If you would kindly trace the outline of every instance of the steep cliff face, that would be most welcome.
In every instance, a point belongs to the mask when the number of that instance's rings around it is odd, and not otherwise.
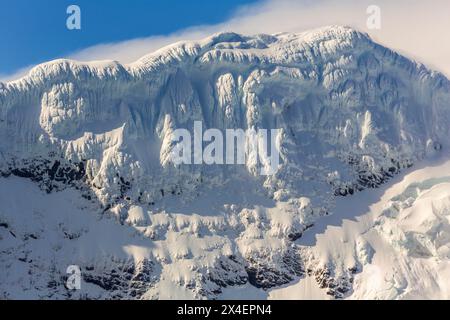
[[[101,217],[116,217],[118,222],[134,227],[150,247],[157,246],[165,249],[151,250],[147,257],[155,266],[155,280],[133,295],[158,297],[163,289],[151,289],[169,281],[199,296],[215,297],[223,287],[249,282],[258,287],[269,288],[286,283],[305,272],[305,259],[295,242],[319,217],[332,213],[335,197],[351,195],[361,190],[378,186],[403,169],[446,146],[450,128],[450,82],[446,78],[375,43],[366,35],[346,27],[329,27],[300,34],[260,35],[249,37],[232,33],[222,33],[198,42],[178,43],[149,55],[130,65],[121,65],[115,62],[98,62],[85,64],[67,60],[59,60],[37,66],[24,79],[0,85],[0,172],[5,178],[13,175],[31,179],[48,192],[75,187]],[[245,165],[174,165],[168,156],[174,146],[169,142],[174,130],[182,127],[193,131],[194,121],[201,121],[204,128],[281,129],[279,139],[281,162],[276,175],[262,176],[258,174],[261,164],[248,159]],[[179,282],[175,281],[175,270],[186,270]]]

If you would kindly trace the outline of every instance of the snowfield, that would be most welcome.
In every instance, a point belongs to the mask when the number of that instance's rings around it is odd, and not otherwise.
[[[450,81],[442,75],[373,42],[367,35],[347,27],[332,26],[297,34],[247,36],[224,32],[198,42],[183,42],[161,49],[128,66],[113,62],[82,63],[68,60],[58,60],[37,66],[25,78],[0,85],[0,298],[79,299],[224,299],[228,298],[283,299],[402,299],[425,298],[449,299],[450,267],[450,163],[448,153],[450,130]],[[276,175],[259,176],[262,164],[249,157],[244,165],[174,165],[169,156],[175,146],[170,140],[177,128],[192,130],[195,121],[202,121],[204,128],[282,129],[277,141],[281,147],[281,162]],[[65,285],[68,265],[79,265],[82,275],[81,290],[69,290]]]
[[[408,171],[394,179],[378,190],[366,190],[349,199],[340,199],[336,207],[336,214],[332,217],[323,219],[317,226],[324,227],[326,231],[316,233],[314,243],[309,243],[311,239],[297,241],[313,258],[318,264],[331,265],[335,268],[342,269],[355,266],[358,270],[354,278],[350,299],[450,299],[449,281],[450,265],[450,157],[446,156],[420,163],[420,168]],[[326,296],[326,288],[318,291],[316,282],[309,280],[314,277],[308,276],[297,284],[286,288],[273,290],[270,294],[270,298],[297,299],[320,299]],[[312,228],[310,235],[317,231]]]

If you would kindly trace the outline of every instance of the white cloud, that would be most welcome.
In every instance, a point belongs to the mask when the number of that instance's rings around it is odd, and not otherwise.
[[[28,66],[23,68],[21,68],[10,74],[0,74],[0,82],[6,82],[15,80],[20,78],[26,75],[33,67],[33,65]]]
[[[389,47],[397,50],[424,63],[433,68],[443,72],[450,76],[450,37],[446,34],[450,27],[450,0],[435,0],[431,1],[421,0],[308,0],[267,0],[255,4],[242,7],[227,21],[218,25],[199,26],[181,30],[173,34],[132,40],[117,43],[97,45],[72,54],[69,58],[85,61],[92,60],[117,60],[123,63],[129,63],[165,45],[182,40],[194,40],[202,38],[219,31],[231,31],[247,34],[287,32],[297,32],[326,25],[337,24],[348,25],[368,33],[377,41]],[[368,30],[366,24],[368,16],[366,10],[369,5],[378,5],[381,9],[382,28],[378,30]]]

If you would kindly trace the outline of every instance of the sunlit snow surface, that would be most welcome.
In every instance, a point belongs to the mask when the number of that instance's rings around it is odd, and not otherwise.
[[[298,243],[305,246],[320,263],[330,263],[340,267],[359,264],[361,271],[355,277],[351,299],[450,299],[450,162],[449,157],[440,158],[425,162],[394,179],[380,189],[364,191],[352,197],[338,200],[335,215],[320,220]],[[271,291],[268,297],[276,299],[320,299],[326,296],[317,289],[317,284],[307,278],[294,285]]]

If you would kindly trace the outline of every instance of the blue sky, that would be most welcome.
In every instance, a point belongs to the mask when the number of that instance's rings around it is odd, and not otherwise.
[[[108,43],[155,35],[168,34],[187,27],[196,25],[217,24],[227,19],[240,6],[253,3],[257,0],[228,0],[224,1],[202,0],[189,1],[185,0],[131,0],[125,1],[109,0],[0,0],[0,28],[1,32],[0,69],[0,74],[7,74],[27,66],[56,58],[63,57],[78,50],[101,43]],[[81,8],[82,30],[70,31],[66,28],[66,8],[72,4],[76,4]]]

